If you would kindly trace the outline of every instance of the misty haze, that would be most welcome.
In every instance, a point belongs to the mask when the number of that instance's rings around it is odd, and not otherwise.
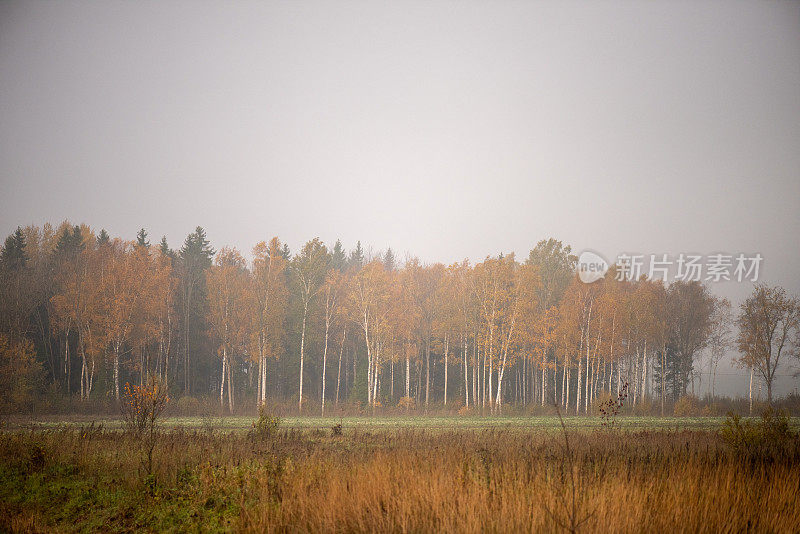
[[[0,531],[98,531],[524,532],[800,531],[800,248],[800,2],[315,2],[59,2],[0,2]]]

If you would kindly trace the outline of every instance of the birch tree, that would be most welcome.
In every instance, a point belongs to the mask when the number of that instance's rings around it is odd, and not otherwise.
[[[209,309],[208,318],[219,342],[219,353],[221,362],[220,385],[219,391],[220,405],[224,406],[224,393],[227,381],[228,410],[232,412],[235,404],[233,372],[236,355],[241,353],[248,341],[249,335],[248,327],[251,323],[250,279],[244,258],[236,249],[223,248],[217,255],[212,268],[207,271],[207,284],[209,295]]]
[[[732,337],[732,328],[734,321],[730,302],[726,299],[717,299],[712,319],[712,324],[710,337],[708,346],[709,356],[709,381],[711,388],[711,400],[714,401],[717,370],[719,363],[728,351],[733,347],[734,341]]]
[[[103,284],[103,290],[107,305],[105,332],[106,343],[110,346],[112,358],[114,396],[119,402],[120,394],[120,362],[135,327],[137,302],[140,297],[139,288],[135,278],[142,273],[137,273],[130,250],[131,244],[119,241],[108,245],[111,255],[110,268]]]
[[[295,279],[302,310],[302,319],[300,349],[299,395],[298,408],[302,414],[303,392],[304,353],[306,329],[310,304],[322,288],[327,270],[328,262],[328,256],[326,248],[316,237],[304,245],[299,254],[294,257],[291,264]]]
[[[257,384],[257,405],[261,406],[266,402],[267,368],[267,360],[277,360],[281,354],[285,338],[285,322],[287,310],[288,296],[285,272],[287,263],[281,252],[281,243],[277,237],[273,237],[268,244],[262,241],[253,248],[253,269],[255,308],[253,316],[255,323],[253,330],[255,350],[252,352],[258,357]]]
[[[381,261],[373,260],[354,274],[351,297],[352,303],[350,307],[354,312],[356,321],[360,326],[363,333],[367,354],[367,402],[374,410],[375,404],[374,391],[377,378],[378,358],[375,345],[377,335],[378,323],[382,310],[385,306],[388,293],[386,271]]]
[[[325,279],[323,290],[325,304],[324,313],[325,332],[324,337],[323,360],[321,382],[321,416],[324,417],[325,408],[327,359],[329,342],[329,338],[332,326],[339,313],[339,309],[343,298],[342,294],[345,287],[343,276],[339,270],[335,269],[330,269]]]
[[[425,353],[425,405],[427,410],[430,399],[430,390],[431,346],[437,307],[437,294],[444,275],[444,266],[440,264],[429,266],[422,266],[417,258],[415,258],[406,263],[406,268],[409,272],[409,295],[415,308],[415,313],[418,319],[417,323],[418,335]]]
[[[736,322],[739,330],[737,340],[737,344],[742,356],[736,360],[740,366],[753,369],[760,375],[766,385],[768,402],[772,406],[774,379],[782,358],[787,355],[798,356],[798,329],[800,329],[800,302],[797,298],[789,296],[783,287],[771,287],[757,283],[751,295],[740,307],[740,312]]]

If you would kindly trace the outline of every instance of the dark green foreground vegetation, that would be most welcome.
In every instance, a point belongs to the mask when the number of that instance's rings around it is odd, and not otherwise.
[[[679,526],[687,531],[755,531],[796,532],[800,527],[800,510],[795,503],[800,482],[800,442],[795,431],[797,420],[774,417],[749,421],[709,419],[665,420],[621,419],[613,430],[587,418],[567,418],[568,449],[556,418],[428,419],[377,418],[259,420],[198,418],[167,420],[156,435],[152,465],[146,461],[147,438],[107,421],[102,424],[40,424],[35,428],[9,424],[0,435],[0,530],[85,532],[100,531],[518,531],[571,529],[591,531],[661,531]]]

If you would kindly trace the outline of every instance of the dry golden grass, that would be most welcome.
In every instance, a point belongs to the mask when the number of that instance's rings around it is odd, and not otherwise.
[[[37,531],[36,524],[68,530],[184,530],[196,528],[258,532],[520,532],[569,530],[572,522],[583,521],[577,530],[588,532],[727,532],[731,531],[799,532],[800,448],[796,441],[772,456],[756,460],[733,455],[716,433],[699,431],[622,433],[570,432],[571,454],[566,453],[562,435],[509,430],[475,430],[444,432],[402,429],[369,432],[346,430],[340,438],[323,431],[281,431],[265,440],[254,435],[171,432],[161,436],[154,459],[153,478],[146,480],[135,436],[111,432],[74,430],[10,434],[0,437],[3,474],[25,471],[41,478],[67,476],[116,488],[116,500],[95,496],[95,519],[55,514],[34,498],[11,499],[5,487],[2,528]],[[135,512],[148,506],[152,513]]]

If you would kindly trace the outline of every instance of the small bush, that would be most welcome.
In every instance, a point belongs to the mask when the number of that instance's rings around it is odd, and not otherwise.
[[[268,439],[272,437],[276,434],[280,424],[280,419],[279,417],[268,412],[268,410],[263,406],[259,406],[259,418],[251,424],[253,428],[251,432],[252,436],[258,439]]]
[[[410,397],[402,397],[398,402],[397,406],[398,408],[409,409],[414,408],[415,404],[414,399]]]
[[[470,407],[465,405],[461,407],[458,411],[458,415],[463,416],[467,416],[472,414],[474,410]]]
[[[337,437],[342,436],[343,434],[343,427],[341,422],[338,423],[332,426],[331,430],[332,432],[332,436]]]
[[[637,416],[650,416],[654,415],[658,413],[658,411],[650,398],[641,398],[633,407],[633,414]]]
[[[797,452],[797,435],[789,429],[789,416],[784,411],[777,411],[769,408],[762,413],[761,419],[754,423],[748,420],[744,420],[737,414],[729,413],[720,432],[723,441],[739,456],[752,459],[774,458]]]
[[[3,393],[0,397],[0,413],[12,413],[26,410],[30,408],[34,400],[34,390],[38,383],[42,373],[40,364],[36,361],[34,348],[31,342],[25,339],[15,342],[0,333],[0,389]]]
[[[796,393],[790,393],[786,398],[779,401],[779,403],[784,410],[791,414],[800,414],[800,394]]]
[[[613,395],[604,389],[598,392],[595,396],[593,400],[590,405],[591,407],[592,413],[600,414],[600,407],[606,404],[613,398],[617,395]]]
[[[156,376],[151,376],[145,386],[125,384],[123,398],[121,402],[121,411],[126,428],[140,440],[143,450],[142,466],[149,480],[153,474],[153,456],[158,438],[156,427],[158,421],[170,400],[164,383]],[[155,481],[153,477],[153,483],[149,486],[151,490]]]
[[[201,416],[201,424],[204,431],[207,435],[212,436],[216,429],[217,423],[216,419],[207,415]]]
[[[602,421],[601,426],[605,429],[612,430],[616,425],[616,418],[617,416],[623,408],[628,396],[628,382],[625,383],[619,392],[615,397],[608,395],[607,399],[599,404],[599,410]]]
[[[145,386],[125,384],[123,398],[121,402],[121,411],[126,427],[137,434],[141,434],[146,431],[152,434],[155,428],[156,423],[165,409],[169,399],[166,389],[158,378],[153,375]]]
[[[680,417],[687,417],[700,415],[699,401],[697,397],[690,395],[686,395],[679,398],[675,403],[673,410],[674,415]]]
[[[194,416],[201,412],[201,403],[196,397],[188,396],[182,396],[175,403],[174,409],[177,414],[185,416]]]

